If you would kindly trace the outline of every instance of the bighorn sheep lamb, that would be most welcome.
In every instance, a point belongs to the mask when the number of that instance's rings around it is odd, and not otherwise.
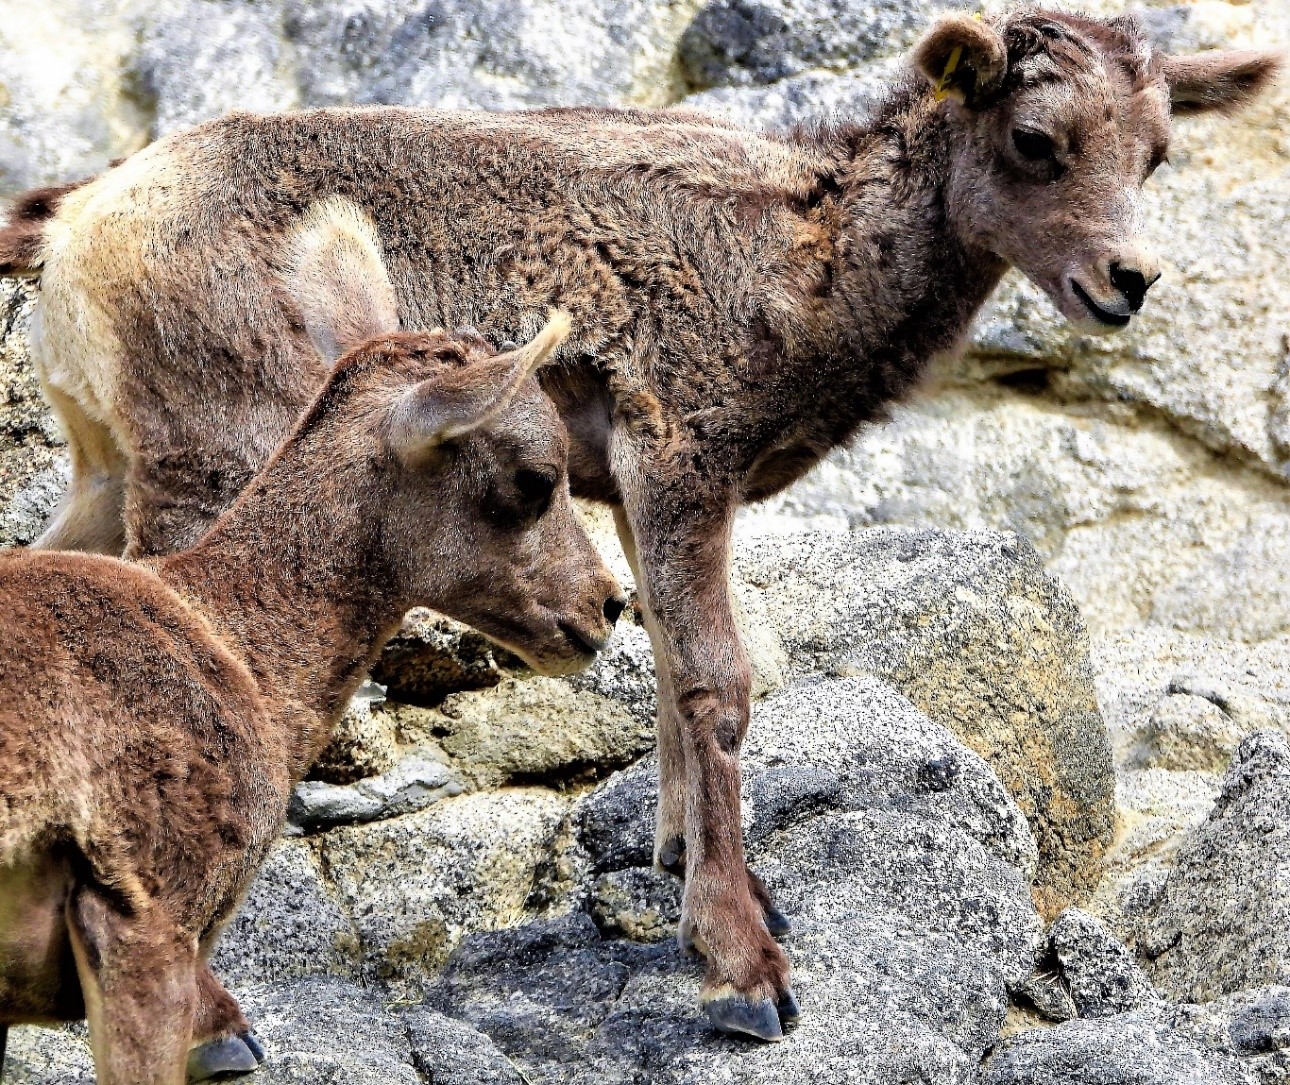
[[[686,879],[681,937],[709,958],[702,998],[716,1026],[774,1040],[795,1011],[786,958],[772,935],[785,923],[746,866],[740,830],[738,749],[748,721],[750,677],[727,592],[728,543],[735,506],[779,491],[915,384],[933,354],[953,346],[1010,264],[1027,274],[1071,321],[1096,332],[1127,326],[1160,272],[1135,235],[1138,191],[1167,153],[1171,116],[1237,107],[1274,76],[1276,57],[1252,52],[1179,57],[1154,52],[1135,17],[1098,20],[1027,8],[993,20],[944,15],[914,49],[909,67],[865,120],[783,135],[757,135],[694,113],[571,109],[501,115],[385,108],[228,117],[161,141],[76,191],[34,194],[0,240],[0,266],[44,275],[38,367],[71,441],[75,480],[41,545],[162,553],[188,543],[235,497],[324,377],[289,299],[273,289],[275,240],[303,204],[336,193],[352,199],[375,219],[410,326],[473,324],[492,340],[523,337],[549,304],[567,308],[578,329],[541,377],[571,431],[573,493],[617,505],[623,544],[635,557],[660,680],[657,862]]]
[[[87,1018],[101,1085],[179,1085],[185,1076],[255,1068],[255,1044],[235,1003],[203,963],[284,822],[289,792],[318,754],[345,702],[409,607],[424,604],[479,627],[547,674],[583,668],[604,644],[625,600],[576,521],[568,491],[566,429],[532,375],[567,335],[568,317],[556,313],[527,345],[499,354],[474,334],[399,332],[393,291],[383,274],[374,235],[351,206],[332,199],[310,214],[291,245],[295,304],[319,345],[344,355],[295,429],[243,494],[195,546],[139,565],[97,555],[12,551],[0,555],[0,1055],[9,1024]]]

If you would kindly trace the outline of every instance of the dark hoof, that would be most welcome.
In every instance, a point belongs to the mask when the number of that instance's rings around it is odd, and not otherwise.
[[[662,869],[675,876],[683,878],[685,873],[685,863],[686,847],[684,837],[676,836],[664,842],[659,850],[657,862]]]
[[[253,1072],[258,1068],[259,1062],[253,1050],[241,1037],[232,1036],[210,1041],[191,1050],[187,1061],[187,1077],[190,1082],[199,1082]]]
[[[704,1008],[711,1023],[717,1030],[729,1034],[747,1036],[770,1042],[782,1040],[784,1035],[776,1004],[769,998],[754,1002],[726,987],[723,992],[704,999]]]
[[[244,1033],[240,1034],[240,1038],[251,1052],[258,1063],[262,1064],[265,1060],[266,1054],[262,1046],[253,1032],[248,1031]]]
[[[764,910],[764,922],[770,934],[777,938],[789,935],[792,929],[791,922],[787,916],[772,905],[768,905]]]
[[[801,1010],[793,991],[790,987],[783,993],[777,1004],[777,1010],[781,1023],[786,1026],[798,1023],[801,1017]]]

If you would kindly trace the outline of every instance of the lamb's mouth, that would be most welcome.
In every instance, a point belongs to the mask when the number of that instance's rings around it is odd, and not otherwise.
[[[1110,327],[1123,327],[1129,324],[1132,314],[1128,313],[1117,313],[1107,309],[1098,304],[1076,279],[1072,278],[1070,284],[1074,294],[1094,318],[1101,323]]]

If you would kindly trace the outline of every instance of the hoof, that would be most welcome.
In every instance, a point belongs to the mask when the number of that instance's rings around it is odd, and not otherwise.
[[[251,1052],[256,1061],[261,1064],[265,1061],[266,1054],[258,1039],[253,1032],[248,1031],[243,1033],[239,1037]]]
[[[764,911],[764,922],[770,934],[777,938],[789,935],[792,929],[791,922],[787,916],[772,905],[768,905]]]
[[[658,851],[657,862],[662,869],[675,876],[683,878],[685,874],[685,862],[686,848],[684,836],[676,836],[664,842]]]
[[[259,1062],[252,1048],[241,1036],[232,1036],[210,1041],[190,1050],[187,1064],[187,1077],[190,1082],[199,1082],[253,1072],[258,1068]]]
[[[801,1017],[801,1009],[791,988],[787,988],[777,1003],[777,1010],[781,1023],[786,1026],[798,1023]]]
[[[704,999],[703,1005],[711,1024],[719,1031],[729,1034],[753,1037],[768,1042],[780,1041],[785,1037],[776,1003],[767,998],[754,1002],[727,987],[720,992]]]

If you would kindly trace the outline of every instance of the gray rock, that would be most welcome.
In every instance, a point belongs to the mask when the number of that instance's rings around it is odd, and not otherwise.
[[[1236,1060],[1201,1047],[1176,1030],[1138,1014],[1126,1014],[1090,1021],[1072,1021],[1045,1029],[1030,1030],[1009,1038],[991,1059],[983,1078],[983,1085],[1247,1085],[1249,1080]]]
[[[309,771],[309,778],[333,784],[348,784],[392,770],[402,754],[394,720],[390,714],[378,710],[386,700],[387,688],[369,679],[362,684],[352,697],[325,748]]]
[[[812,531],[766,537],[737,548],[735,568],[753,619],[774,632],[782,643],[790,672],[872,675],[892,684],[933,720],[948,728],[987,761],[1031,823],[1041,856],[1036,891],[1046,911],[1057,911],[1094,887],[1114,826],[1114,778],[1109,741],[1096,704],[1086,636],[1075,604],[1060,585],[1045,574],[1034,550],[1014,535],[877,529],[851,533]]]
[[[860,72],[839,75],[812,72],[784,79],[768,85],[744,86],[720,86],[688,96],[681,103],[684,107],[700,110],[752,129],[780,131],[799,126],[808,127],[831,121],[860,123],[879,99],[900,67],[900,62],[884,62]]]
[[[600,930],[610,937],[625,937],[642,943],[661,942],[676,935],[681,909],[682,883],[676,876],[653,867],[633,867],[612,871],[598,878],[592,890],[590,913]]]
[[[1149,1011],[1159,1008],[1162,1001],[1128,948],[1116,940],[1098,919],[1073,907],[1063,912],[1051,928],[1050,939],[1053,954],[1060,966],[1062,974],[1080,1018],[1101,1018],[1136,1010]]]
[[[625,618],[618,625],[609,644],[590,668],[564,680],[575,690],[591,693],[619,703],[642,725],[649,728],[654,726],[656,710],[656,692],[654,663],[648,635],[643,627],[629,623]]]
[[[912,4],[888,0],[859,5],[841,0],[712,0],[701,8],[680,40],[678,56],[688,82],[696,87],[773,83],[815,68],[838,70],[855,67],[907,48],[938,11],[970,6],[950,0],[918,0]]]
[[[360,823],[412,813],[444,798],[459,794],[465,789],[461,780],[444,763],[413,754],[405,756],[387,773],[364,779],[353,785],[337,785],[314,781],[303,781],[295,790],[288,806],[288,817],[293,824],[307,831],[317,831],[340,825]]]
[[[360,972],[359,940],[353,923],[324,878],[312,848],[300,839],[279,840],[273,847],[237,914],[222,935],[212,958],[212,967],[225,982],[232,984],[280,982],[322,974],[353,978]]]
[[[1272,986],[1239,992],[1203,1005],[1180,1005],[1169,1014],[1171,1024],[1195,1041],[1213,1051],[1237,1057],[1253,1085],[1283,1085],[1290,1077],[1290,987]]]
[[[1202,1002],[1249,987],[1290,982],[1290,743],[1279,733],[1259,732],[1242,742],[1223,781],[1222,790],[1212,812],[1179,849],[1174,868],[1165,883],[1140,945],[1150,963],[1151,976],[1160,990],[1174,999]]]
[[[504,678],[528,670],[517,658],[495,645],[481,634],[459,623],[418,607],[406,616],[399,633],[388,643],[373,673],[374,681],[387,688],[390,700],[416,705],[436,706],[449,693],[495,686]]]
[[[488,1038],[425,1007],[389,1005],[376,994],[334,979],[311,979],[284,986],[252,986],[235,990],[267,1053],[266,1061],[250,1080],[263,1085],[419,1085],[432,1079],[437,1085],[520,1085],[521,1079]]]
[[[63,1027],[16,1026],[10,1028],[6,1053],[0,1068],[0,1076],[7,1085],[95,1085],[93,1057],[83,1025]]]
[[[317,838],[318,853],[345,911],[353,917],[362,949],[363,974],[415,993],[432,977],[467,933],[517,923],[526,918],[526,903],[540,867],[548,863],[557,829],[567,812],[568,801],[543,788],[509,788],[501,791],[467,794],[439,801],[416,813],[390,820],[334,829]]]

